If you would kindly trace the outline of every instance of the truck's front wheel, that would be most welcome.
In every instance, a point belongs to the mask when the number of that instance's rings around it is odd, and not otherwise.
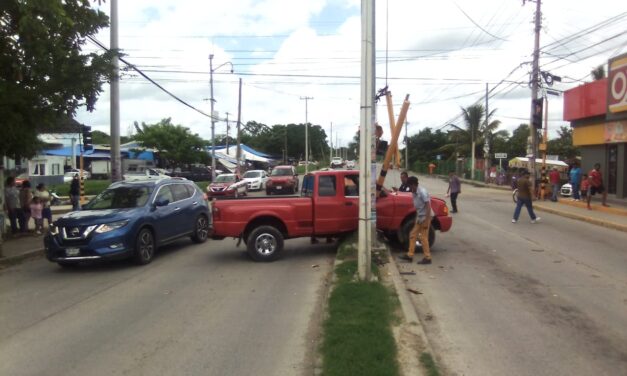
[[[410,220],[406,220],[403,224],[399,236],[400,243],[404,252],[408,251],[410,233],[413,228],[415,223],[415,219],[411,218]],[[435,242],[435,231],[432,224],[429,230],[429,244],[431,250]],[[421,253],[420,247],[416,246],[416,251]]]
[[[274,226],[260,226],[251,231],[247,239],[247,249],[248,253],[253,260],[267,262],[276,260],[280,255],[283,250],[283,237],[280,231],[278,231]]]

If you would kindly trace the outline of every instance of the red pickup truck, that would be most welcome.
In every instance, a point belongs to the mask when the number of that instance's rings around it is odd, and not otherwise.
[[[303,237],[333,237],[356,230],[358,226],[359,199],[358,194],[359,172],[348,170],[330,170],[313,172],[304,176],[300,196],[283,197],[253,198],[213,201],[213,239],[222,239],[226,237],[239,238],[246,243],[249,255],[256,261],[272,261],[279,257],[283,249],[284,239]],[[409,233],[415,221],[415,213],[411,193],[384,192],[376,201],[377,223],[377,230],[382,232],[389,238],[397,238],[406,248],[408,241]],[[435,242],[435,229],[444,232],[450,229],[452,222],[445,201],[432,197],[431,202],[433,214],[432,227],[429,235],[430,245]]]

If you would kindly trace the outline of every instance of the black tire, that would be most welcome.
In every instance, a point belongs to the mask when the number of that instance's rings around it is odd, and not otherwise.
[[[192,241],[196,243],[203,243],[207,240],[209,232],[209,225],[208,218],[204,215],[200,214],[196,219],[193,235],[191,237]]]
[[[137,264],[144,265],[150,263],[154,257],[156,246],[154,236],[151,230],[147,228],[141,229],[136,238],[135,245],[134,259]]]
[[[283,250],[284,241],[282,233],[273,226],[260,226],[251,231],[247,239],[247,251],[251,258],[256,261],[267,262],[273,261],[280,257]]]
[[[399,239],[401,247],[403,252],[407,252],[408,248],[410,233],[415,223],[415,219],[412,218],[407,220],[403,223],[401,227],[402,231],[399,235]],[[435,237],[436,239],[435,231],[432,224],[429,230],[429,247],[431,250],[435,242]],[[415,245],[415,253],[422,253],[421,247]]]

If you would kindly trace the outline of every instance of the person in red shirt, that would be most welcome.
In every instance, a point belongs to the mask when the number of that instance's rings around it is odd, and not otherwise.
[[[587,202],[587,206],[588,210],[591,210],[589,197],[590,181],[590,180],[587,174],[583,174],[581,183],[580,188],[580,196]]]
[[[554,168],[549,172],[549,181],[551,185],[552,192],[551,201],[556,202],[558,201],[557,196],[559,190],[560,184],[560,175],[556,167],[552,167]]]
[[[590,207],[591,196],[597,193],[602,194],[602,206],[610,206],[606,204],[607,194],[605,187],[604,189],[602,174],[600,170],[601,167],[599,163],[596,163],[593,170],[589,172],[589,177],[591,186],[590,187],[590,191],[587,199],[588,207],[589,209]]]

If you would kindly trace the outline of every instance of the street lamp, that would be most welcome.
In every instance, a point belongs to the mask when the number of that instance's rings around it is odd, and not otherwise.
[[[220,65],[214,69],[212,63],[214,55],[210,53],[209,57],[210,63],[210,90],[211,98],[210,96],[211,106],[211,131],[212,153],[212,169],[211,174],[212,178],[212,182],[214,181],[216,176],[215,172],[216,168],[215,155],[215,126],[216,118],[214,114],[214,102],[215,102],[213,90],[213,73],[218,69],[227,64],[231,64],[231,73],[233,73],[233,65],[230,61],[224,63]]]

